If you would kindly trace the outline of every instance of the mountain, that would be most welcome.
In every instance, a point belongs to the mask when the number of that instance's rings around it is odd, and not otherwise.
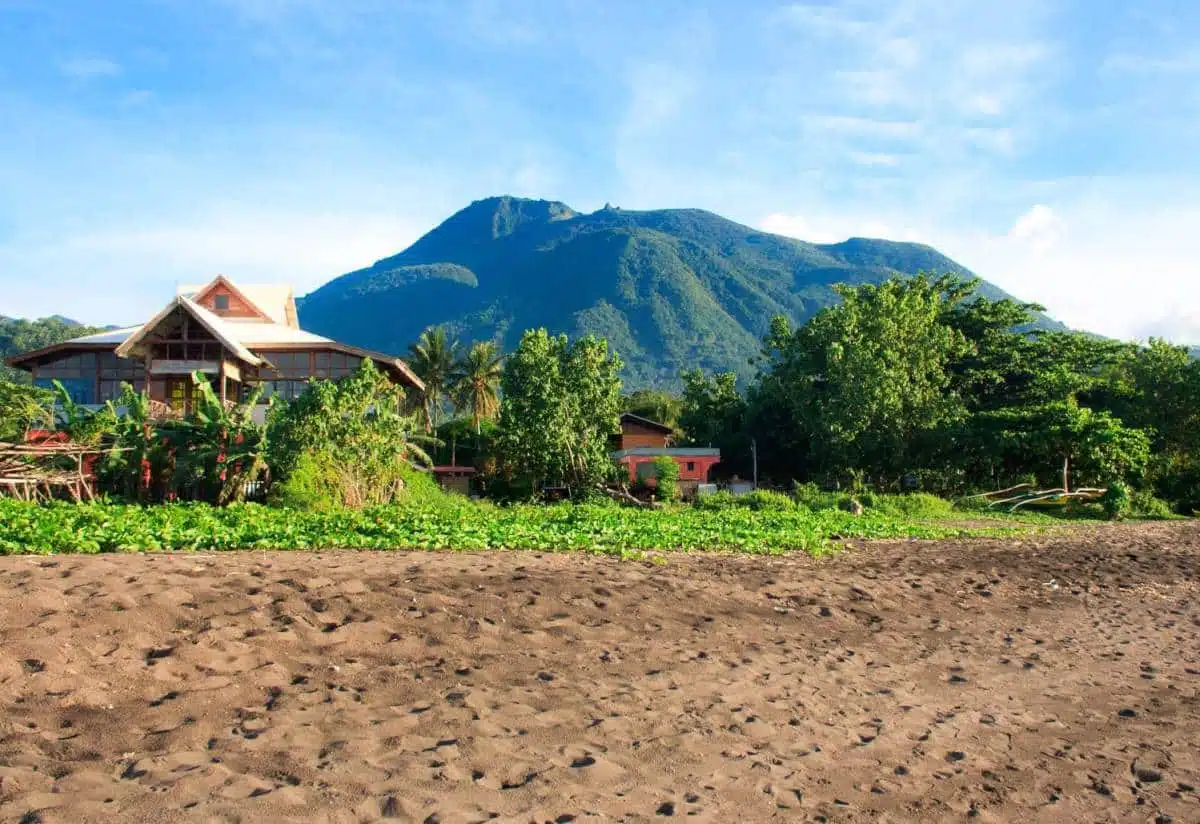
[[[608,206],[591,214],[580,214],[561,202],[495,196],[472,203],[395,256],[334,279],[299,302],[301,322],[306,329],[367,348],[400,354],[429,325],[444,325],[462,340],[497,339],[507,348],[514,346],[523,330],[542,326],[574,336],[590,333],[606,337],[625,362],[626,388],[678,387],[680,371],[693,367],[749,373],[772,316],[784,314],[798,324],[837,300],[832,285],[872,283],[920,271],[973,275],[965,268],[925,245],[858,238],[835,244],[812,244],[755,230],[706,211],[691,209],[629,211]],[[1000,289],[984,282],[979,293],[990,298],[1007,297]]]

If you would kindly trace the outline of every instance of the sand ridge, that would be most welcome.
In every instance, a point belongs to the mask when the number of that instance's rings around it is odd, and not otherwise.
[[[1200,592],[1200,527],[1182,523],[1101,527],[1034,539],[864,544],[835,559],[669,555],[664,565],[545,553],[246,553],[0,558],[0,820],[35,822],[144,821],[515,822],[628,821],[1200,821]]]

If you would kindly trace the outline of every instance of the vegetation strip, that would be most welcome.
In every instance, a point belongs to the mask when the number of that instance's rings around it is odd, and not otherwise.
[[[770,555],[799,550],[818,555],[835,549],[839,539],[922,538],[1011,534],[1040,522],[1038,516],[994,518],[995,528],[962,528],[944,513],[940,519],[906,517],[898,508],[870,507],[860,516],[834,509],[811,510],[803,504],[756,510],[753,503],[645,510],[609,504],[496,505],[453,499],[321,512],[242,504],[221,508],[195,503],[148,506],[109,504],[36,504],[0,499],[0,554],[252,549],[321,549],[325,548],[584,551],[632,557],[648,551],[718,550]]]

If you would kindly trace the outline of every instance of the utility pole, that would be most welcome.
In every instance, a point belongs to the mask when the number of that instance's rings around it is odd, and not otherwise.
[[[752,453],[753,475],[752,480],[754,489],[758,489],[758,475],[757,454],[756,439],[752,439]]]

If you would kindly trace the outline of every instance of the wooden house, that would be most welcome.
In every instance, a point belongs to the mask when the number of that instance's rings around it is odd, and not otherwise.
[[[204,374],[224,401],[246,398],[254,386],[263,386],[262,404],[274,396],[289,399],[297,397],[311,378],[341,378],[354,373],[367,358],[399,385],[420,390],[424,386],[401,359],[333,341],[300,329],[292,288],[279,285],[237,285],[220,275],[206,285],[182,288],[157,314],[142,325],[90,335],[12,357],[7,363],[30,372],[36,385],[49,388],[58,379],[77,404],[98,405],[118,397],[124,382],[179,411],[190,411],[198,395],[192,373]]]
[[[674,432],[669,426],[626,412],[620,419],[621,433],[613,437],[611,457],[628,470],[630,484],[642,483],[653,488],[656,482],[653,463],[660,456],[670,457],[679,466],[679,485],[684,498],[694,497],[700,485],[708,483],[711,468],[721,461],[720,450],[713,448],[671,448]]]

